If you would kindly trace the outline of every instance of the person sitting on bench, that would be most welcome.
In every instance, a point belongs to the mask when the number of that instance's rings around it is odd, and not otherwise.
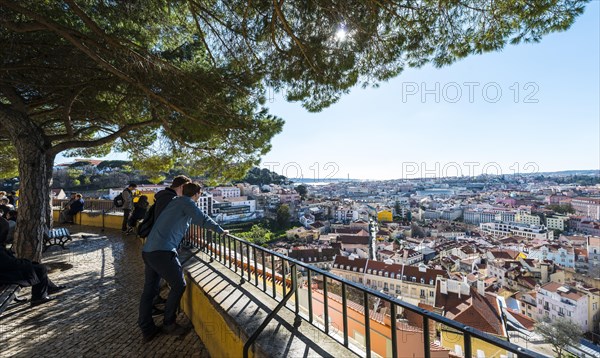
[[[73,223],[74,216],[78,213],[84,210],[84,200],[82,199],[82,195],[78,193],[73,193],[71,199],[65,206],[63,210],[60,215],[60,223]]]
[[[48,295],[61,291],[66,286],[57,286],[48,278],[46,266],[24,259],[17,259],[14,254],[5,247],[5,242],[0,242],[0,284],[15,284],[23,287],[32,286],[31,301],[32,307],[46,303],[54,299]]]

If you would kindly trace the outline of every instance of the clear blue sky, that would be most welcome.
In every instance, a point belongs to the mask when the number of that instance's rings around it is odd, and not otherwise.
[[[383,84],[377,89],[355,89],[331,107],[319,113],[309,113],[297,103],[287,103],[280,94],[274,94],[269,105],[272,113],[283,118],[286,122],[282,133],[274,138],[271,152],[264,157],[261,167],[270,166],[280,173],[295,178],[299,170],[305,178],[324,178],[336,171],[335,177],[367,179],[390,179],[406,177],[450,175],[480,173],[484,168],[487,173],[502,173],[600,168],[600,3],[594,0],[568,31],[547,35],[540,43],[509,46],[502,51],[471,57],[439,70],[430,66],[419,69],[409,69],[393,80]],[[457,98],[457,87],[463,95]],[[432,91],[423,97],[426,88]],[[335,163],[326,168],[326,163]]]

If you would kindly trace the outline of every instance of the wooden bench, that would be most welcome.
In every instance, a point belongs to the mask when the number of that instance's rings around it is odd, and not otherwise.
[[[65,228],[55,228],[48,231],[48,233],[44,235],[44,245],[43,252],[45,252],[49,247],[54,245],[59,246],[63,249],[65,249],[64,245],[68,242],[72,240],[70,234],[69,230]]]
[[[11,284],[0,284],[0,316],[4,312],[10,303],[15,299],[16,295],[20,289],[19,285]]]

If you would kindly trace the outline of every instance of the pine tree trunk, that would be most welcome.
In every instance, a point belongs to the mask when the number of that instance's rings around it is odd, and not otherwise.
[[[36,126],[26,115],[12,111],[2,111],[0,115],[0,123],[7,130],[16,149],[19,162],[19,177],[20,181],[19,194],[19,206],[13,247],[18,257],[41,263],[43,235],[44,231],[49,227],[51,214],[50,189],[52,169],[54,160],[54,155],[50,153],[51,146],[41,129]]]

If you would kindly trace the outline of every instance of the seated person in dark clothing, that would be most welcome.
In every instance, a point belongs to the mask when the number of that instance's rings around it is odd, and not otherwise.
[[[45,266],[25,259],[19,259],[14,256],[12,252],[6,249],[4,242],[0,242],[0,284],[16,284],[20,286],[32,286],[31,305],[33,307],[48,302],[53,299],[47,295],[60,291],[65,286],[57,286],[50,281],[47,275],[47,270]]]
[[[6,244],[12,244],[13,238],[14,230],[16,226],[16,211],[12,210],[7,206],[3,205],[0,205],[0,242],[4,242]]]
[[[0,242],[2,247],[4,247],[9,243],[8,240],[8,236],[10,229],[10,225],[8,220],[4,218],[4,212],[0,207]]]
[[[62,213],[63,217],[62,218],[64,223],[73,223],[74,216],[78,213],[84,210],[84,201],[81,194],[75,194],[74,198],[69,202]]]
[[[134,203],[134,209],[131,215],[128,220],[128,227],[127,232],[128,234],[133,232],[137,225],[138,221],[143,219],[149,206],[148,197],[145,195],[141,195],[138,200],[138,201]]]

